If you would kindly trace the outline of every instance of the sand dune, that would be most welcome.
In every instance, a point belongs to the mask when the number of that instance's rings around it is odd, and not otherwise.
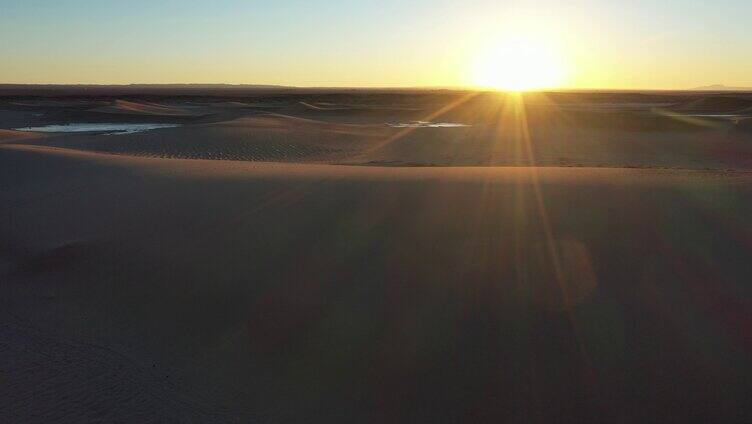
[[[136,411],[155,421],[384,422],[558,421],[733,420],[752,416],[748,401],[752,369],[748,330],[750,304],[745,291],[752,228],[747,218],[752,212],[752,177],[749,173],[593,168],[395,168],[141,158],[26,145],[0,147],[0,256],[9,266],[0,268],[0,307],[4,385],[0,385],[0,421],[51,420],[139,421]],[[554,260],[564,276],[556,284]]]
[[[403,112],[420,112],[423,108],[408,105],[406,106],[378,104],[355,103],[344,103],[322,102],[310,103],[302,101],[297,103],[297,107],[287,108],[294,112],[298,111],[329,112],[333,114],[340,113],[357,113],[361,114],[374,113]]]
[[[303,101],[297,103],[303,107],[303,108],[321,111],[329,111],[346,110],[350,110],[351,108],[342,105],[328,104],[311,104]]]
[[[122,100],[117,100],[110,105],[90,109],[94,112],[117,114],[155,115],[162,116],[190,116],[194,114],[191,111],[181,108],[173,106],[169,106],[146,102],[134,102]]]
[[[265,112],[210,123],[184,125],[180,127],[114,137],[85,135],[59,136],[40,140],[37,144],[114,153],[173,158],[362,164],[400,166],[468,166],[509,165],[630,167],[704,169],[749,169],[752,165],[745,157],[752,153],[749,133],[729,122],[720,120],[709,125],[687,122],[680,117],[655,115],[650,113],[530,112],[527,117],[530,152],[522,150],[525,144],[514,116],[503,115],[465,127],[404,129],[387,127],[386,123],[343,123],[330,120],[323,116],[302,116]],[[435,118],[441,122],[463,122],[464,110],[460,116],[442,116]]]
[[[673,110],[684,112],[700,112],[723,113],[732,113],[752,108],[752,99],[726,96],[708,96],[693,100],[673,107]]]
[[[180,123],[177,127],[124,135],[0,133],[0,422],[396,422],[748,422],[752,375],[752,300],[748,288],[752,242],[752,120],[694,117],[707,106],[715,113],[742,104],[703,95],[648,93],[555,93],[526,96],[431,92],[379,94],[323,92],[175,99],[170,96],[107,104],[119,113],[88,112],[88,105],[2,106],[0,128],[77,123]],[[448,128],[391,128],[415,120],[465,124]],[[659,110],[670,99],[701,111]]]
[[[0,143],[15,142],[43,137],[42,134],[35,133],[22,131],[8,130],[0,129]]]
[[[733,112],[734,114],[741,115],[749,117],[752,117],[752,106],[746,108],[737,110]]]
[[[240,108],[253,107],[254,105],[250,103],[243,102],[237,101],[224,101],[226,102],[222,102],[212,103],[211,105],[216,107],[231,108]]]
[[[736,132],[743,134],[748,134],[746,135],[752,134],[752,118],[748,118],[746,119],[742,119],[738,121],[734,128]]]
[[[49,99],[45,100],[27,100],[10,102],[10,104],[25,107],[31,107],[36,108],[40,107],[45,108],[70,108],[93,107],[105,105],[107,103],[103,101],[77,100],[76,99]]]
[[[218,102],[209,104],[214,107],[225,109],[273,109],[280,108],[285,106],[285,104],[278,102],[256,102],[250,101],[246,102],[234,101],[226,101],[222,102]]]
[[[342,161],[352,157],[365,146],[379,139],[383,127],[375,127],[331,123],[275,114],[263,114],[214,123],[185,125],[177,128],[155,130],[143,133],[124,135],[114,137],[89,135],[61,136],[44,142],[45,145],[122,154],[170,158],[300,162],[323,162]]]
[[[228,127],[228,126],[252,128],[276,128],[296,130],[296,129],[315,128],[346,132],[360,129],[364,131],[374,126],[336,123],[302,117],[276,113],[264,113],[262,114],[225,121],[210,124],[210,125]]]
[[[186,398],[160,370],[133,360],[127,356],[108,348],[53,336],[47,332],[21,322],[6,321],[0,328],[0,336],[4,342],[0,347],[0,371],[3,375],[3,387],[1,391],[0,411],[12,411],[10,415],[0,414],[7,422],[28,422],[36,420],[47,422],[151,422],[158,416],[160,421],[183,422],[227,422],[237,420],[255,420],[257,417],[223,413],[221,408],[204,405],[200,399]]]

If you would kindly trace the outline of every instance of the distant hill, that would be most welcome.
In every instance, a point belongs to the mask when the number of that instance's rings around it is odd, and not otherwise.
[[[9,89],[9,88],[44,89],[76,88],[81,89],[92,88],[90,89],[105,88],[144,88],[161,89],[184,88],[194,88],[198,89],[207,88],[268,88],[272,89],[285,88],[292,88],[288,86],[276,85],[244,84],[202,83],[183,83],[157,84],[137,83],[135,84],[0,84],[0,88]]]
[[[720,84],[714,84],[716,85],[711,85],[698,87],[691,89],[697,91],[752,91],[752,87],[731,87]]]
[[[46,97],[67,96],[127,96],[150,95],[244,95],[256,93],[285,92],[296,89],[291,87],[272,85],[254,85],[208,84],[143,84],[109,85],[83,84],[75,85],[53,84],[0,84],[0,96],[42,96]]]
[[[168,96],[205,96],[228,97],[243,97],[259,95],[277,95],[335,93],[424,93],[455,92],[462,90],[430,87],[425,88],[395,87],[370,87],[366,88],[350,87],[303,87],[274,85],[232,84],[149,84],[103,85],[88,84],[74,85],[50,84],[0,84],[0,97],[84,97],[107,96],[111,97]]]
[[[745,114],[752,109],[752,100],[746,96],[733,96],[727,94],[723,95],[693,96],[698,98],[694,98],[684,103],[679,104],[672,107],[673,110],[683,112],[721,113],[736,113]]]

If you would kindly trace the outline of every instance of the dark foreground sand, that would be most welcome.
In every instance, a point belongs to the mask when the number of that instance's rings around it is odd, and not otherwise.
[[[752,175],[744,172],[599,168],[428,168],[395,168],[141,158],[8,143],[0,152],[0,422],[529,422],[606,421],[665,422],[752,421],[752,295],[748,280],[752,272]]]

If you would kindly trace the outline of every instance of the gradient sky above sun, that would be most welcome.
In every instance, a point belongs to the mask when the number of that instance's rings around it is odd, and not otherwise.
[[[752,86],[752,33],[749,22],[752,11],[752,0],[666,0],[662,1],[612,0],[528,1],[483,0],[451,1],[397,0],[367,1],[307,0],[254,1],[226,0],[213,1],[175,0],[162,1],[0,0],[0,83],[238,83],[311,86],[485,86],[517,89],[548,87],[573,88],[680,89],[717,83],[732,86]]]

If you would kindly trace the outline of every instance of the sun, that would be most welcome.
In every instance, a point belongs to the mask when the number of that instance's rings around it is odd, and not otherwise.
[[[513,91],[523,91],[555,87],[559,85],[565,73],[564,67],[554,48],[543,40],[522,36],[512,36],[491,44],[478,57],[474,65],[473,74],[473,83],[479,87]]]

